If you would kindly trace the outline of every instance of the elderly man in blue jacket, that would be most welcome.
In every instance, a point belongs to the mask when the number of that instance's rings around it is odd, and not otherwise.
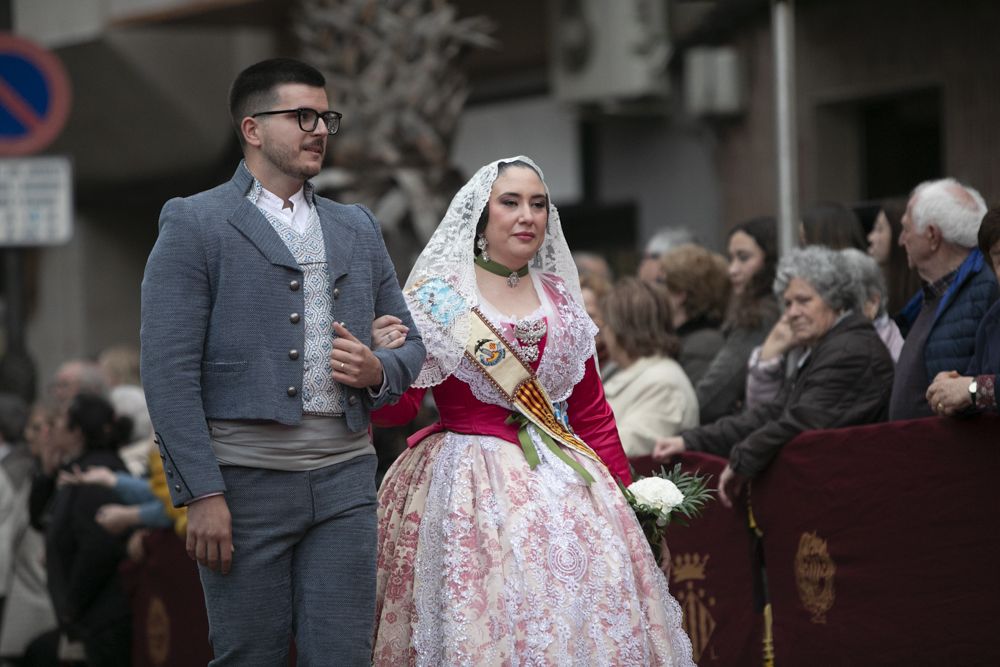
[[[967,367],[974,354],[977,328],[998,295],[997,283],[983,254],[977,247],[977,234],[987,208],[981,195],[974,189],[949,178],[921,183],[911,194],[903,220],[899,243],[906,248],[909,265],[915,268],[926,284],[901,313],[901,326],[906,338],[898,360],[889,411],[890,420],[930,417],[933,413],[926,399],[927,389],[938,373]]]
[[[398,399],[418,372],[426,353],[405,304],[376,220],[365,207],[342,205],[315,195],[308,179],[320,172],[328,138],[339,129],[340,114],[329,109],[324,76],[309,65],[290,59],[274,59],[252,65],[237,76],[230,92],[230,110],[245,158],[230,181],[212,190],[167,202],[161,213],[159,237],[149,257],[142,285],[142,378],[174,505],[188,506],[187,550],[199,562],[216,665],[285,665],[292,637],[304,664],[369,665],[374,614],[376,538],[375,457],[369,430],[369,411]],[[392,314],[408,328],[404,344],[370,350],[373,319]]]

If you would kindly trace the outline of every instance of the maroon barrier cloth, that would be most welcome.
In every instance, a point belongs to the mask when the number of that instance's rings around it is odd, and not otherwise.
[[[670,590],[681,605],[684,613],[684,627],[692,641],[695,661],[700,665],[760,665],[762,661],[762,616],[754,611],[752,595],[753,575],[750,554],[751,544],[745,512],[725,509],[717,500],[712,500],[700,517],[691,521],[689,526],[672,525],[668,531],[667,539],[672,559]],[[680,462],[683,470],[712,475],[710,486],[713,490],[726,461],[716,456],[694,452],[686,452],[673,461]],[[648,456],[630,460],[636,472],[644,477],[660,469]]]
[[[776,665],[1000,665],[1000,500],[996,495],[1000,472],[1000,418],[983,416],[971,419],[933,418],[802,434],[791,442],[753,485],[752,497],[756,517],[763,530],[770,598],[773,606]]]
[[[131,565],[124,571],[132,597],[133,623],[133,640],[132,663],[134,667],[187,667],[206,664],[214,657],[208,641],[208,624],[203,595],[196,564],[187,555],[184,544],[171,529],[152,531],[145,539],[145,559],[140,563]]]

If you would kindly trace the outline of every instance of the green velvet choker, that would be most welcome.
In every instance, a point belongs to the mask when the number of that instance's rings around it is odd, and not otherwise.
[[[506,277],[508,286],[514,288],[519,282],[520,278],[525,276],[529,273],[528,264],[515,271],[498,262],[491,260],[485,260],[477,255],[474,259],[475,264],[481,267],[485,270],[493,274]]]

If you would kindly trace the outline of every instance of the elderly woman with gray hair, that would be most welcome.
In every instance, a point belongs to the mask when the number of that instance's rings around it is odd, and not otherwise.
[[[797,347],[789,326],[787,311],[776,323],[762,345],[755,347],[749,359],[746,389],[746,404],[748,408],[773,400],[778,394],[785,379],[793,375],[804,349]],[[889,316],[886,310],[887,296],[884,277],[880,268],[873,258],[854,248],[846,248],[838,251],[853,285],[855,297],[850,309],[867,317],[872,323],[895,363],[898,359],[904,341],[897,325]]]
[[[886,418],[893,377],[892,358],[867,317],[852,310],[858,298],[856,288],[845,260],[838,252],[818,246],[791,251],[778,265],[775,290],[783,303],[794,344],[804,349],[791,376],[774,399],[745,412],[658,442],[652,458],[662,461],[683,450],[702,451],[728,457],[729,462],[719,479],[719,496],[724,505],[731,506],[733,499],[741,494],[747,480],[763,471],[785,444],[805,430],[833,428],[877,422]]]

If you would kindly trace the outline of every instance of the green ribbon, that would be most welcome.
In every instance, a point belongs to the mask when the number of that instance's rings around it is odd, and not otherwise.
[[[540,460],[538,453],[528,431],[528,425],[535,425],[527,417],[520,413],[512,412],[505,421],[506,424],[519,424],[518,437],[520,444],[530,468],[533,469],[539,464]],[[549,450],[582,477],[588,485],[595,480],[586,469],[576,460],[566,453],[562,447],[545,431],[536,426],[537,431]]]

